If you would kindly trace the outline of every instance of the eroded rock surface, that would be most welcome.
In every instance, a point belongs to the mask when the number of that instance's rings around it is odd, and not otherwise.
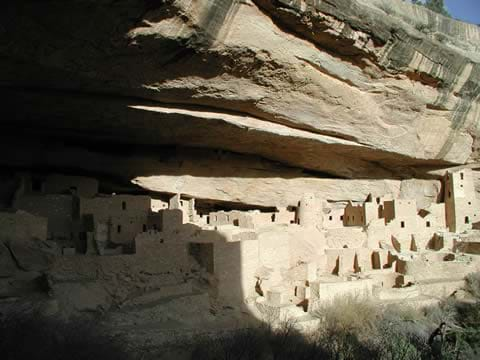
[[[31,131],[129,143],[164,144],[216,148],[257,155],[292,165],[350,178],[409,177],[413,171],[422,174],[423,168],[440,167],[477,159],[477,129],[480,68],[478,51],[479,27],[442,17],[422,8],[410,6],[399,1],[361,0],[323,1],[253,0],[178,1],[103,0],[92,6],[91,1],[77,1],[71,4],[55,2],[10,2],[2,13],[2,39],[0,44],[3,96],[11,105],[3,109],[2,128],[23,126]]]
[[[329,202],[364,201],[370,193],[376,196],[391,195],[395,197],[415,199],[420,207],[427,207],[430,203],[439,201],[441,193],[441,185],[439,180],[431,179],[426,180],[414,179],[403,180],[391,179],[340,179],[287,166],[251,155],[242,155],[230,152],[201,149],[163,147],[150,149],[125,146],[111,146],[107,150],[93,146],[87,149],[83,147],[53,143],[45,145],[35,140],[21,142],[5,139],[0,144],[0,162],[14,169],[27,167],[57,169],[71,169],[86,174],[95,174],[104,182],[112,184],[111,192],[133,191],[127,187],[131,183],[139,188],[156,193],[174,194],[179,193],[205,201],[226,202],[267,207],[298,206],[298,201],[305,192],[314,193],[318,198]],[[14,157],[10,157],[8,148],[20,146]]]

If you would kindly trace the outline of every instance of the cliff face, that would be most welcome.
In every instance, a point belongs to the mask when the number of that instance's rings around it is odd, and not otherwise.
[[[260,157],[294,167],[350,179],[372,179],[425,177],[429,170],[478,160],[477,142],[480,93],[480,31],[478,27],[442,17],[422,8],[396,1],[364,0],[309,1],[277,0],[187,0],[79,0],[68,2],[50,0],[10,2],[0,14],[0,84],[4,103],[0,124],[3,130],[37,136],[72,138],[102,143],[164,145],[225,150]],[[157,187],[141,178],[137,183],[150,189]]]

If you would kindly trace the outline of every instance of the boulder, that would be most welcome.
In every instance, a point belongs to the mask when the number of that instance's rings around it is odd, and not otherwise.
[[[40,241],[34,240],[25,240],[23,241],[11,241],[8,245],[13,256],[20,269],[27,271],[44,271],[49,269],[53,261],[53,255],[44,250]]]
[[[9,250],[2,241],[1,243],[0,241],[0,278],[13,276],[16,271],[17,271],[17,268]]]

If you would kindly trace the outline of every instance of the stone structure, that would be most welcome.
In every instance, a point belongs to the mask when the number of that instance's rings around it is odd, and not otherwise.
[[[469,169],[465,169],[457,172],[447,172],[445,179],[445,193],[446,217],[448,226],[452,232],[461,232],[472,229],[472,224],[476,222],[480,221],[480,215],[478,211],[478,207],[474,185],[472,171]]]
[[[2,98],[8,105],[1,108],[0,133],[0,275],[12,286],[25,280],[32,290],[38,278],[45,279],[62,306],[91,311],[149,303],[168,308],[151,316],[156,319],[180,308],[194,318],[196,302],[205,305],[207,315],[229,307],[247,309],[253,315],[288,314],[302,318],[318,305],[349,294],[387,301],[439,296],[455,288],[465,273],[479,269],[478,245],[479,205],[475,194],[480,191],[478,114],[480,87],[479,28],[394,0],[345,0],[331,1],[251,0],[141,1],[115,2],[98,0],[98,6],[89,1],[63,2],[8,2],[0,14],[0,34],[10,34],[0,48]],[[164,319],[167,324],[181,324],[183,313],[174,319]],[[0,296],[18,296],[2,288]]]
[[[92,197],[83,197],[74,192],[70,194],[53,194],[49,191],[17,193],[14,205],[48,219],[48,238],[58,243],[62,248],[61,255],[118,255],[129,252],[139,259],[145,258],[144,268],[159,269],[175,260],[176,267],[182,271],[197,265],[206,278],[216,299],[225,303],[241,305],[250,299],[261,298],[262,306],[254,309],[276,308],[295,314],[298,306],[309,312],[319,304],[347,294],[370,297],[382,290],[381,298],[392,298],[391,288],[401,288],[402,284],[423,283],[431,278],[433,270],[439,278],[452,274],[464,274],[462,261],[443,264],[443,255],[435,259],[435,252],[452,252],[461,249],[475,254],[475,243],[460,240],[458,233],[470,230],[472,225],[461,221],[467,216],[475,219],[477,208],[471,170],[448,171],[445,180],[445,202],[432,204],[425,209],[418,209],[414,199],[401,199],[386,195],[378,197],[370,195],[361,203],[349,201],[343,206],[325,204],[313,194],[304,194],[295,211],[280,208],[276,212],[253,210],[212,211],[198,215],[194,199],[184,199],[179,193],[166,202],[141,195],[96,195]],[[44,220],[43,227],[24,226],[30,237],[47,238],[47,227]],[[28,220],[37,218],[22,212],[6,216],[5,233],[22,233],[9,226],[8,216]],[[79,232],[71,237],[84,243],[73,248],[66,246],[62,236],[75,231]],[[424,256],[439,262],[434,269],[425,270]],[[78,178],[62,177],[62,183],[71,184]],[[63,193],[66,187],[50,185],[50,189],[56,189]],[[475,269],[473,262],[467,269]]]

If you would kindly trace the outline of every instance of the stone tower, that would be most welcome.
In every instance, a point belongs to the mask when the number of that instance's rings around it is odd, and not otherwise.
[[[321,201],[319,201],[313,193],[306,193],[302,198],[299,204],[297,215],[297,222],[298,224],[306,227],[315,226],[318,224],[322,224],[323,220],[322,215],[322,206]]]
[[[473,174],[471,169],[463,169],[461,170],[447,173],[445,177],[445,205],[447,226],[451,232],[462,232],[466,230],[472,229],[472,223],[477,222],[480,220],[479,216],[473,178]]]

